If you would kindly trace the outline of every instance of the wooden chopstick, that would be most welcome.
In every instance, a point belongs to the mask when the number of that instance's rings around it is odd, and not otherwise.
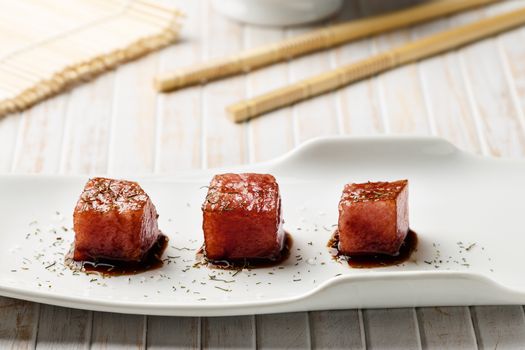
[[[456,48],[499,33],[521,25],[525,24],[525,8],[488,18],[423,38],[403,45],[355,63],[349,64],[322,74],[317,75],[261,95],[229,106],[227,110],[232,120],[236,122],[241,122],[272,110],[283,107],[308,98],[328,92],[351,83],[387,70]]]
[[[154,83],[157,90],[162,91],[170,91],[191,85],[203,83],[233,75],[242,73],[274,63],[339,45],[343,43],[391,30],[397,29],[487,4],[496,2],[501,0],[435,0],[406,9],[387,14],[372,17],[331,26],[266,46],[246,51],[239,54],[218,60],[196,65],[157,77]]]

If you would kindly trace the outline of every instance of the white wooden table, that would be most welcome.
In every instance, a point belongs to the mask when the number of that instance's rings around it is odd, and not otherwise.
[[[152,88],[152,77],[157,73],[294,35],[308,29],[268,29],[240,25],[228,21],[213,12],[207,0],[178,0],[179,5],[187,14],[182,43],[116,70],[92,82],[39,105],[29,111],[0,120],[0,171],[19,173],[103,174],[156,173],[175,174],[179,169],[213,167],[268,160],[282,154],[302,142],[316,136],[339,134],[364,135],[396,133],[442,136],[464,149],[485,155],[523,157],[525,152],[525,27],[451,53],[410,65],[241,125],[232,124],[225,116],[224,106],[239,99],[265,91],[421,36],[488,15],[525,5],[525,0],[506,1],[502,4],[350,44],[336,49],[277,65],[246,75],[165,95],[157,95]],[[525,316],[522,306],[448,307],[334,311],[218,318],[187,318],[125,315],[68,309],[0,297],[0,348],[26,349],[139,348],[285,348],[418,349],[525,348]],[[375,13],[403,2],[383,0],[349,0],[337,20]]]

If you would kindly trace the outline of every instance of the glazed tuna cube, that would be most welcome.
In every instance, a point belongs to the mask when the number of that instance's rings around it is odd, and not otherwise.
[[[75,235],[74,254],[73,259],[79,261],[96,261],[102,259],[139,262],[157,240],[160,233],[157,224],[157,213],[155,207],[148,196],[136,182],[103,178],[93,178],[88,181],[77,203],[74,213],[74,227]]]
[[[360,184],[346,184],[339,205],[339,219],[338,223],[339,239],[339,251],[343,254],[349,255],[370,254],[381,254],[396,255],[400,248],[408,232],[409,227],[408,214],[408,180],[402,180],[393,182],[371,182]]]
[[[247,258],[255,258],[272,259],[278,257],[283,246],[284,234],[282,226],[280,195],[278,185],[272,175],[247,173],[249,174],[228,174],[216,175],[211,181],[205,201],[202,206],[206,257],[211,260],[233,260]]]

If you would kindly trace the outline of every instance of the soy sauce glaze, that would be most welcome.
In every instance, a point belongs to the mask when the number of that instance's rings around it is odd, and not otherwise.
[[[273,267],[278,265],[285,261],[289,258],[293,242],[292,236],[288,233],[285,233],[283,248],[277,257],[271,259],[257,258],[244,259],[226,260],[211,260],[206,257],[204,244],[198,251],[196,255],[197,264],[206,266],[211,268],[231,270],[238,270],[246,268],[248,269]]]
[[[132,275],[160,268],[163,264],[162,256],[168,244],[169,238],[163,234],[160,234],[157,240],[147,253],[141,262],[131,262],[115,260],[105,259],[94,261],[73,261],[72,256],[73,248],[71,251],[65,258],[65,265],[69,267],[74,271],[84,272],[87,274],[98,274],[108,276]]]
[[[412,254],[416,249],[418,241],[417,235],[414,231],[410,230],[401,246],[398,254],[393,256],[384,254],[358,255],[347,255],[343,254],[338,250],[339,236],[338,231],[336,230],[329,241],[327,245],[334,260],[339,261],[346,261],[352,268],[367,268],[382,267],[398,265],[408,260]]]

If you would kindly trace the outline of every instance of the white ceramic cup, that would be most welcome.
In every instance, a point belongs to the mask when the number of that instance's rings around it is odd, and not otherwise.
[[[226,16],[241,22],[252,24],[268,26],[288,26],[317,21],[327,17],[333,14],[339,10],[343,4],[343,0],[212,0],[213,6],[216,11]]]

